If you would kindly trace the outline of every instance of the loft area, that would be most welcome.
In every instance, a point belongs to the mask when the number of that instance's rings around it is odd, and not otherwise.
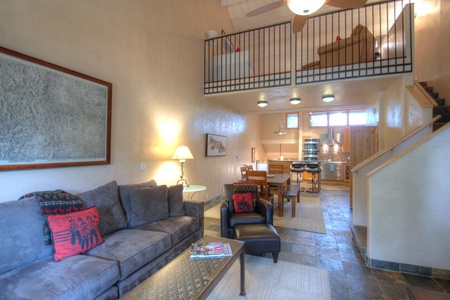
[[[411,73],[413,69],[412,61],[413,21],[413,3],[400,0],[369,5],[362,8],[345,10],[309,18],[303,30],[296,34],[292,34],[292,24],[288,22],[232,34],[227,34],[205,40],[204,47],[204,94],[210,94],[269,88],[284,86],[295,86],[326,81],[389,75],[403,73]]]

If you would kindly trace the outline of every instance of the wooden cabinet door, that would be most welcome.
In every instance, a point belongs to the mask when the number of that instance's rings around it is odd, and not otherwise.
[[[373,126],[351,126],[350,141],[350,163],[352,168],[376,153],[377,151],[377,127]]]
[[[351,126],[350,141],[350,164],[351,168],[357,165],[376,153],[378,148],[377,127],[373,126]],[[350,208],[352,208],[353,199],[352,198],[352,181],[350,176]]]

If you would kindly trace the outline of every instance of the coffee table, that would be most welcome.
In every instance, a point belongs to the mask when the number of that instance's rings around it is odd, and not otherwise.
[[[197,242],[211,242],[216,241],[230,244],[233,255],[221,258],[190,259],[190,248],[186,250],[160,270],[137,286],[122,298],[126,300],[141,299],[206,299],[208,296],[237,259],[240,258],[240,295],[245,296],[245,256],[244,242],[219,237],[205,236]]]

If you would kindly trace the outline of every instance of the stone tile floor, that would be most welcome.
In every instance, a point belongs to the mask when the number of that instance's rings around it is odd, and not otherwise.
[[[349,188],[344,186],[322,184],[322,191],[317,194],[306,193],[310,196],[321,197],[323,214],[327,230],[327,234],[314,233],[278,227],[276,228],[281,238],[282,244],[279,259],[285,261],[321,268],[328,270],[332,295],[332,299],[341,300],[351,299],[356,300],[383,299],[406,299],[406,287],[409,285],[431,290],[450,293],[450,281],[441,279],[377,269],[367,267],[353,239],[350,228],[351,224],[351,213],[349,201]],[[205,218],[205,235],[213,235],[220,236],[220,225],[218,219]],[[205,205],[205,209],[219,204],[221,200]]]

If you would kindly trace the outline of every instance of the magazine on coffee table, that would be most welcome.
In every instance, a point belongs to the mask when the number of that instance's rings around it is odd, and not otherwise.
[[[206,243],[196,243],[192,244],[190,258],[209,258],[231,256],[232,254],[231,248],[229,244],[220,242],[210,242]]]

